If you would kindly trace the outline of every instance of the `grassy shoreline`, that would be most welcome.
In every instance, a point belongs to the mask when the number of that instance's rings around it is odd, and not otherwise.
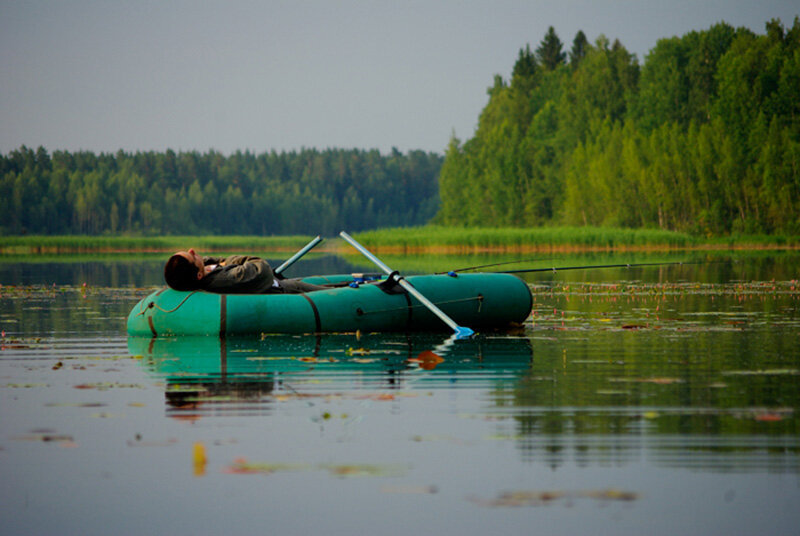
[[[756,235],[704,238],[677,232],[659,230],[585,227],[545,227],[525,229],[513,228],[455,228],[432,226],[426,227],[386,229],[359,233],[355,236],[364,246],[386,253],[459,253],[476,252],[499,253],[557,253],[655,251],[746,249],[796,249],[800,247],[800,237]]]
[[[0,236],[0,255],[60,254],[79,253],[169,253],[191,247],[204,252],[239,251],[295,251],[310,241],[312,237],[298,236],[166,236],[154,237],[61,235],[57,236],[31,236]]]
[[[524,229],[510,228],[455,228],[434,226],[386,229],[355,233],[355,237],[367,247],[377,252],[392,254],[434,253],[441,254],[486,253],[554,253],[716,250],[800,249],[800,237],[754,235],[705,238],[669,231],[582,227],[548,227]],[[0,255],[35,255],[81,253],[166,253],[191,247],[204,252],[223,252],[296,251],[311,240],[311,236],[163,236],[159,237],[103,236],[73,236],[0,236]],[[348,251],[350,246],[337,238],[320,245],[316,250],[333,252]]]

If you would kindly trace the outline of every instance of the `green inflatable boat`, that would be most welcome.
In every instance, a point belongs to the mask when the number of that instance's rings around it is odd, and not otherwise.
[[[165,288],[154,292],[139,302],[130,312],[127,323],[128,334],[136,336],[284,334],[363,332],[448,331],[448,326],[392,278],[374,277],[369,280],[351,275],[306,277],[302,280],[315,284],[341,285],[330,289],[303,294],[214,294],[203,291],[185,292]],[[514,275],[497,273],[408,276],[404,280],[458,324],[476,330],[505,328],[525,320],[532,310],[532,295],[526,283]]]

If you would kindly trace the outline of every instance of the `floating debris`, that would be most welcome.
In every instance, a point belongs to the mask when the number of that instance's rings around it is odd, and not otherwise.
[[[561,502],[587,498],[602,501],[614,501],[629,502],[639,499],[639,493],[610,488],[609,489],[580,491],[576,492],[556,491],[529,491],[525,490],[505,492],[500,493],[495,499],[488,499],[470,498],[472,502],[485,507],[520,507],[543,506]]]
[[[71,435],[64,434],[48,431],[34,431],[30,434],[20,436],[12,437],[13,440],[24,441],[31,441],[57,444],[62,447],[74,448],[78,446]]]
[[[723,371],[722,375],[743,376],[747,376],[754,375],[758,376],[763,375],[800,375],[800,369],[763,369],[761,370],[743,370]]]
[[[316,470],[328,472],[331,476],[342,477],[386,477],[401,476],[406,472],[406,468],[397,465],[361,464],[328,464],[314,465],[303,463],[268,463],[260,462],[256,463],[250,462],[243,458],[238,458],[223,471],[228,474],[264,474],[268,475],[280,472],[296,472]]]
[[[385,493],[408,494],[414,494],[418,495],[427,494],[435,494],[439,491],[437,486],[433,485],[428,485],[424,486],[381,486],[381,492]]]
[[[146,441],[142,440],[141,434],[136,434],[134,440],[128,440],[126,444],[130,447],[166,447],[175,445],[179,442],[177,438],[169,438],[165,440],[151,441]]]
[[[650,383],[662,385],[666,385],[678,383],[682,383],[685,381],[683,379],[671,377],[656,377],[652,378],[608,378],[608,381],[613,382],[617,382],[626,383],[630,382],[637,383]]]
[[[306,471],[310,470],[312,466],[305,464],[269,463],[257,463],[249,462],[243,458],[238,458],[229,466],[223,471],[228,474],[273,474],[277,472],[289,472]]]
[[[98,390],[103,391],[116,388],[128,388],[141,389],[146,388],[140,384],[126,384],[115,382],[98,382],[96,383],[90,383],[80,384],[73,386],[76,389],[94,389]]]
[[[93,408],[104,407],[108,405],[106,403],[94,402],[84,402],[82,403],[49,403],[45,404],[45,407],[68,407],[89,408]]]
[[[405,473],[405,468],[395,465],[354,464],[356,465],[346,464],[330,464],[318,466],[321,469],[327,470],[331,475],[339,477],[379,477],[400,476]]]

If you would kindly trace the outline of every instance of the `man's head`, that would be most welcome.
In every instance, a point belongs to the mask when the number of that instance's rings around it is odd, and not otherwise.
[[[180,291],[195,290],[199,288],[199,281],[205,274],[205,269],[203,264],[203,260],[192,248],[187,251],[180,251],[171,256],[166,263],[164,270],[164,277],[169,287]]]

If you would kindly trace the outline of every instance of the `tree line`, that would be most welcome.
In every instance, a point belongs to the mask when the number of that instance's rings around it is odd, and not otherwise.
[[[56,151],[50,154],[43,148],[35,150],[23,147],[0,157],[0,232],[7,234],[255,234],[260,235],[333,234],[343,229],[356,231],[384,226],[422,225],[435,216],[439,206],[437,178],[443,159],[441,155],[413,150],[404,155],[395,149],[385,155],[376,150],[302,150],[298,152],[264,153],[238,152],[228,156],[215,152],[119,152],[115,154]]]
[[[618,42],[600,36],[592,45],[580,30],[567,51],[552,26],[535,50],[520,49],[509,80],[496,75],[473,137],[463,143],[453,135],[443,158],[436,153],[337,149],[263,153],[173,152],[102,153],[35,150],[25,147],[0,156],[0,232],[8,234],[310,234],[424,224],[430,221],[452,226],[529,227],[550,224],[589,225],[656,228],[719,236],[735,232],[800,234],[800,18],[789,28],[772,19],[762,35],[721,22],[703,31],[659,40],[642,64]]]
[[[519,51],[509,82],[496,75],[473,137],[464,142],[452,136],[440,174],[441,209],[436,220],[445,225],[513,226],[522,227],[554,223],[658,228],[704,234],[800,232],[800,18],[789,29],[772,19],[763,35],[722,23],[678,37],[660,39],[642,64],[617,41],[600,36],[593,45],[580,30],[567,51],[552,26],[534,52],[529,45]]]

